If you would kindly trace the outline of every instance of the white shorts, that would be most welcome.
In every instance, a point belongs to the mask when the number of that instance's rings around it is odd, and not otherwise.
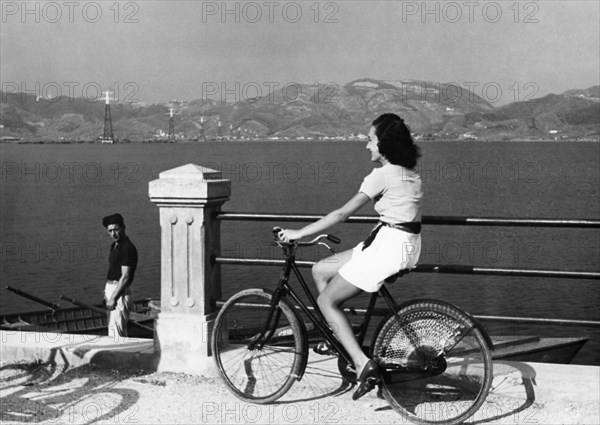
[[[372,243],[363,251],[363,242],[359,243],[353,250],[351,259],[339,269],[338,273],[346,280],[366,292],[377,292],[385,279],[403,269],[410,269],[415,267],[419,259],[421,248],[421,235],[409,233],[392,227],[382,226]]]

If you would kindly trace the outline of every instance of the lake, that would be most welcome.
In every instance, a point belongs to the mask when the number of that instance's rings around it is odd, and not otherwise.
[[[110,242],[100,218],[117,211],[124,215],[128,234],[139,250],[140,261],[133,286],[136,297],[158,296],[160,283],[160,232],[157,207],[148,200],[148,182],[158,178],[159,172],[189,163],[221,170],[225,178],[232,180],[232,197],[222,210],[236,212],[305,213],[324,214],[346,202],[356,191],[365,175],[374,167],[363,142],[213,142],[168,144],[0,144],[1,165],[1,282],[0,312],[5,313],[39,309],[39,305],[6,291],[4,285],[11,285],[57,303],[61,293],[90,302],[101,302]],[[418,166],[424,185],[423,215],[600,219],[600,144],[572,142],[435,142],[420,143],[423,155]],[[424,226],[421,263],[450,264],[536,269],[600,271],[600,229],[575,229],[446,226]],[[396,298],[433,297],[457,304],[474,314],[600,320],[598,280],[451,275],[414,273],[392,288]],[[269,244],[273,223],[235,222],[222,223],[222,255],[231,256],[280,258]],[[245,287],[275,285],[279,272],[274,267],[223,266],[223,297]],[[593,336],[576,361],[600,365],[600,333],[597,329],[531,326],[519,332]],[[342,239],[341,249],[349,248],[368,234],[371,225],[343,224],[330,231]],[[303,253],[303,259],[316,260],[327,254],[322,250]],[[357,214],[373,215],[370,204]]]

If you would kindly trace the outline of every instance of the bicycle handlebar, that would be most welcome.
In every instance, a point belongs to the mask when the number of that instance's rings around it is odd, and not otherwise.
[[[333,235],[329,234],[327,234],[326,237],[329,241],[336,244],[340,244],[341,243],[341,239]]]
[[[299,246],[309,246],[317,244],[323,239],[326,239],[331,242],[337,244],[341,243],[341,239],[333,235],[329,234],[321,234],[309,241],[290,241],[289,244],[295,243]],[[272,230],[276,242],[281,243],[286,243],[279,239],[278,234],[282,229],[281,227],[274,227]]]

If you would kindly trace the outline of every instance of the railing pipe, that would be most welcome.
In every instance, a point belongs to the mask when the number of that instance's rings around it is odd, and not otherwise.
[[[426,273],[461,274],[484,275],[514,276],[537,277],[567,278],[584,279],[600,279],[600,272],[570,271],[545,270],[523,269],[499,268],[488,268],[463,265],[440,265],[422,264],[411,270],[411,272]],[[217,257],[213,260],[218,264],[229,264],[261,266],[283,266],[285,260],[252,258],[226,257]],[[296,263],[301,267],[311,267],[316,263],[312,261],[297,260]]]
[[[422,216],[422,223],[425,225],[447,225],[492,226],[531,227],[553,227],[576,228],[600,228],[600,220],[594,219],[557,219],[505,218],[483,217],[450,216]],[[216,218],[220,220],[261,221],[298,222],[306,222],[315,221],[323,217],[322,215],[306,214],[280,214],[219,212]],[[348,223],[369,223],[373,224],[378,222],[378,217],[372,216],[351,216],[345,221]]]
[[[528,317],[513,317],[499,316],[475,315],[473,316],[479,320],[485,320],[516,323],[544,324],[548,325],[571,326],[600,327],[600,321],[595,321],[571,319],[555,319]],[[343,311],[348,314],[358,316],[362,316],[366,314],[367,310],[364,308],[358,308],[349,306],[351,307],[344,307]],[[374,308],[372,312],[373,316],[385,316],[391,311],[386,308]],[[251,307],[257,309],[263,309],[265,310],[270,308],[269,304],[250,303],[244,305],[247,307]],[[226,301],[217,301],[216,304],[218,308],[222,307]],[[314,311],[314,307],[310,306],[306,306],[309,310]]]

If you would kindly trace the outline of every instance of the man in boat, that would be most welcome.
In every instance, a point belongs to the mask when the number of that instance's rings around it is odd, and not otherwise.
[[[119,336],[127,337],[127,324],[133,304],[131,287],[138,261],[137,249],[127,236],[123,217],[116,213],[103,218],[102,222],[112,240],[109,257],[109,265],[104,293],[105,304],[108,310],[108,333],[113,335],[117,331]]]

